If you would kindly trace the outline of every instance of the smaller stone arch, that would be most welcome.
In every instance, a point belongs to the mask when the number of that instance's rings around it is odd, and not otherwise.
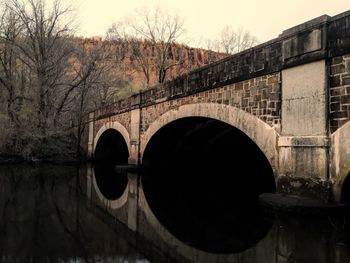
[[[130,153],[130,143],[129,134],[125,127],[116,121],[109,121],[102,126],[95,135],[93,143],[94,163],[92,170],[92,181],[94,189],[101,202],[107,207],[113,209],[117,209],[123,206],[127,201],[129,185],[127,174],[116,172],[114,166],[117,164],[127,162],[127,159]],[[104,150],[99,149],[104,146],[99,145],[100,143],[105,144],[107,139],[110,135],[112,137],[116,136],[121,143],[120,150],[120,155],[113,150],[108,150],[106,156]],[[107,143],[106,146],[112,149],[118,145]],[[97,156],[102,154],[102,158]]]
[[[140,150],[142,156],[148,143],[154,134],[160,129],[167,124],[178,119],[188,117],[206,117],[221,121],[231,125],[245,133],[250,139],[256,143],[256,144],[266,156],[272,168],[276,171],[277,167],[278,159],[277,140],[279,136],[275,129],[255,116],[235,107],[227,105],[214,103],[200,103],[196,104],[189,104],[180,106],[179,108],[170,110],[165,113],[155,120],[141,136],[141,145]]]
[[[99,129],[94,138],[93,149],[93,153],[95,153],[97,143],[99,139],[104,132],[109,129],[113,129],[119,132],[123,137],[127,145],[129,153],[130,155],[130,138],[129,133],[125,127],[123,125],[116,121],[110,121],[106,123]]]

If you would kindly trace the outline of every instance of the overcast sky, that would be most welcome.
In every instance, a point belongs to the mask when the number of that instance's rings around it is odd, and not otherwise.
[[[231,25],[235,28],[244,27],[257,37],[260,42],[264,42],[276,37],[284,30],[288,28],[324,14],[332,16],[341,13],[350,9],[350,0],[239,0],[213,0],[209,1],[205,0],[74,0],[76,1],[63,0],[63,2],[72,4],[77,11],[77,17],[79,28],[77,35],[90,36],[103,36],[110,25],[114,22],[133,14],[134,10],[141,7],[146,6],[150,9],[157,6],[176,12],[184,18],[184,24],[187,31],[186,38],[197,40],[201,37],[214,39],[225,25]]]

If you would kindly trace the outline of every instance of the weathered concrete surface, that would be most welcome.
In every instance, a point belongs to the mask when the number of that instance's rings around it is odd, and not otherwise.
[[[283,91],[282,96],[282,130],[281,132],[283,136],[325,136],[327,133],[327,117],[325,113],[327,109],[326,96],[327,83],[326,64],[324,60],[319,61],[283,70],[282,71],[282,87]]]
[[[343,184],[345,180],[350,174],[350,121],[340,128],[334,133],[332,134],[331,139],[332,144],[331,151],[331,156],[332,160],[331,165],[331,178],[334,184],[333,188],[334,196],[336,201],[341,202],[341,198],[343,190]],[[345,189],[348,191],[350,189]]]
[[[284,194],[297,195],[313,198],[316,198],[325,201],[331,201],[331,184],[329,181],[318,178],[299,177],[287,176],[279,176],[277,184],[277,191]]]
[[[328,119],[326,98],[327,100],[327,75],[326,64],[324,60],[310,63],[286,69],[282,71],[282,109],[281,136],[278,141],[279,151],[279,190],[285,193],[306,195],[320,198],[325,200],[329,200],[328,171],[328,148],[327,125]]]
[[[295,35],[291,38],[283,42],[283,58],[284,60],[304,54],[310,52],[316,51],[321,49],[322,47],[322,33],[321,29],[315,29],[301,37],[299,35],[295,36]],[[280,35],[283,36],[284,34]]]
[[[140,109],[135,109],[131,111],[130,128],[130,144],[129,159],[129,163],[132,164],[138,164],[139,160],[139,149],[140,129]]]

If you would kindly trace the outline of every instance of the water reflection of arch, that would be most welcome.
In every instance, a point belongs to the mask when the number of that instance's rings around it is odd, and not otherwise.
[[[92,185],[93,189],[104,206],[113,209],[118,209],[124,206],[126,203],[128,199],[129,185],[129,181],[123,193],[119,198],[115,200],[111,200],[105,197],[100,190],[100,189],[96,181],[95,172],[93,167],[88,167],[88,168],[91,172],[91,177]]]
[[[257,258],[255,256],[255,250],[259,250],[263,251],[270,250],[264,254],[263,262],[273,262],[274,257],[273,250],[276,249],[272,246],[269,246],[274,238],[275,231],[270,231],[256,246],[241,252],[237,253],[213,253],[201,250],[202,249],[195,248],[183,242],[176,237],[171,233],[159,222],[157,218],[153,213],[149,206],[143,191],[141,187],[139,194],[139,205],[142,210],[145,217],[147,221],[161,238],[163,243],[164,242],[177,251],[175,252],[189,260],[189,262],[211,263],[214,262],[240,262],[244,259],[247,259],[247,262],[256,262]],[[267,242],[269,245],[265,246]],[[259,260],[262,258],[259,256]],[[253,261],[249,261],[250,258]]]

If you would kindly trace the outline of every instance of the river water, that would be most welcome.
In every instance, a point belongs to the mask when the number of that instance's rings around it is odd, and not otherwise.
[[[18,166],[0,166],[0,262],[114,262],[143,263],[150,262],[137,252],[135,247],[122,237],[112,228],[88,210],[80,194],[83,186],[79,184],[78,170],[74,167],[56,166],[48,166],[32,167],[22,165]]]
[[[145,247],[139,239],[102,212],[91,208],[91,204],[84,198],[84,170],[69,166],[44,165],[35,167],[24,165],[2,165],[0,169],[0,262],[119,262],[137,263],[156,262],[173,262],[156,249],[149,246]],[[246,263],[282,263],[292,262],[343,263],[350,262],[350,218],[345,216],[318,218],[297,218],[289,216],[276,215],[271,223],[272,227],[256,248],[249,248],[250,253],[242,253],[237,262]]]

